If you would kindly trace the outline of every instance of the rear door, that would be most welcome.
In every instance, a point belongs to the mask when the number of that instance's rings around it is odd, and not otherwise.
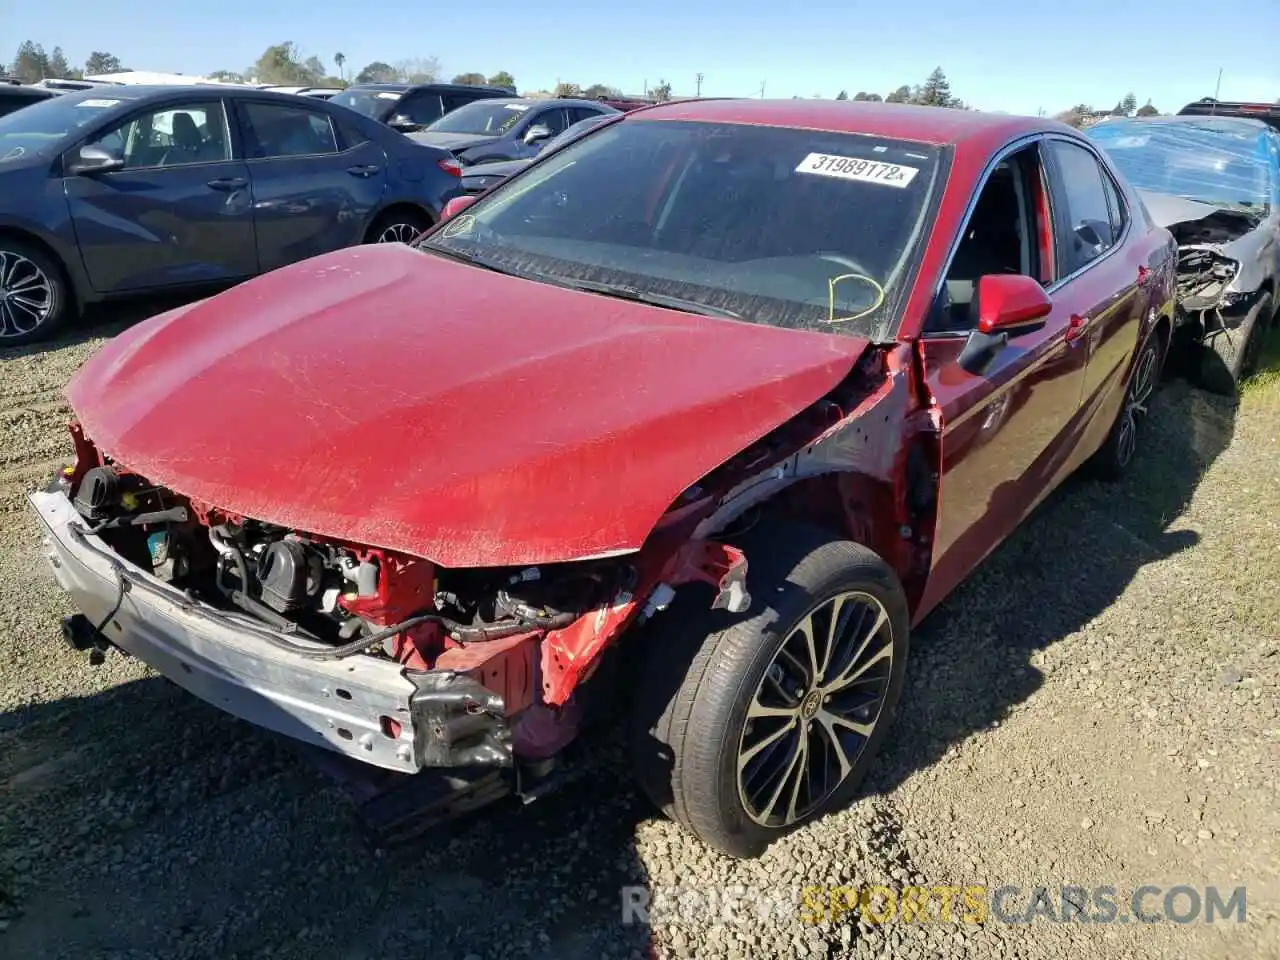
[[[234,155],[232,134],[224,100],[206,95],[139,111],[95,138],[92,143],[121,153],[126,167],[107,173],[65,177],[63,185],[83,262],[93,290],[102,293],[133,291],[192,282],[240,280],[258,272],[247,165]]]
[[[1055,138],[1047,140],[1054,199],[1057,270],[1064,279],[1055,298],[1071,310],[1070,340],[1079,341],[1087,356],[1081,399],[1085,411],[1112,411],[1118,404],[1128,364],[1137,348],[1137,339],[1149,301],[1145,285],[1140,282],[1146,274],[1145,258],[1137,248],[1124,244],[1133,219],[1120,191],[1095,153],[1078,141]]]
[[[246,150],[258,260],[263,271],[361,242],[368,222],[381,203],[386,183],[386,157],[380,146],[369,140],[356,141],[347,125],[336,124],[328,109],[299,100],[298,104],[237,98],[235,106]]]

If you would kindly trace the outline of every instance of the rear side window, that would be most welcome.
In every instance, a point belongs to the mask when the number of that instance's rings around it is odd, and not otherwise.
[[[440,118],[443,114],[440,96],[433,92],[421,91],[406,97],[396,108],[392,116],[404,116],[412,123],[416,125],[427,125]]]
[[[471,94],[459,93],[449,93],[443,95],[444,108],[444,112],[449,112],[474,101],[482,98]]]
[[[1065,276],[1087,265],[1113,246],[1118,235],[1113,222],[1108,190],[1114,191],[1114,187],[1091,152],[1075,144],[1057,140],[1049,142],[1049,149],[1054,159],[1057,172],[1055,187],[1062,224],[1057,232],[1057,255],[1060,267],[1059,276]]]
[[[333,154],[338,152],[336,134],[331,120],[326,113],[295,106],[270,103],[250,102],[240,104],[244,121],[248,158],[255,159]]]

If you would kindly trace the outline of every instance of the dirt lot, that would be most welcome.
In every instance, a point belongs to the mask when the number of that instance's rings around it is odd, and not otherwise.
[[[79,363],[129,318],[107,317],[80,339],[0,357],[0,957],[335,957],[613,957],[657,955],[689,957],[871,956],[1280,958],[1280,373],[1249,389],[1239,405],[1194,391],[1178,379],[1165,384],[1133,477],[1115,488],[1072,481],[917,633],[897,731],[861,803],[780,843],[761,861],[740,864],[709,853],[653,814],[631,788],[617,735],[604,732],[590,775],[568,790],[525,807],[502,805],[440,835],[385,852],[368,847],[335,789],[277,741],[204,706],[132,662],[114,656],[96,670],[58,642],[58,619],[69,610],[47,573],[22,497],[67,451],[60,388]],[[1023,914],[1033,887],[1114,885],[1125,922],[941,923],[805,923],[794,909],[728,923],[621,923],[623,885],[744,885],[748,893],[870,883],[1022,887],[1005,911]],[[1247,888],[1247,922],[1138,923],[1126,910],[1129,894],[1143,885]]]

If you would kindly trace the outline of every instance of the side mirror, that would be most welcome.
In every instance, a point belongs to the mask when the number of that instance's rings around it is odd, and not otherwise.
[[[417,129],[419,125],[415,123],[407,116],[403,114],[396,114],[390,118],[387,125],[395,129],[404,132],[412,131]]]
[[[993,274],[980,277],[977,285],[978,331],[984,335],[1006,334],[1016,336],[1042,328],[1054,305],[1038,282],[1032,278],[1021,274]]]
[[[441,218],[441,222],[451,219],[464,211],[476,202],[480,198],[476,195],[465,195],[452,198],[445,205],[442,211]]]
[[[544,124],[534,124],[528,129],[524,135],[523,140],[526,145],[530,145],[550,138],[552,134],[550,128]]]
[[[65,173],[70,176],[107,172],[124,168],[124,159],[120,153],[95,145],[83,145],[65,161]]]
[[[1036,280],[1021,274],[990,274],[978,278],[977,293],[978,326],[970,335],[956,361],[962,369],[975,376],[984,376],[991,363],[1011,338],[1041,329],[1053,308],[1053,303]]]

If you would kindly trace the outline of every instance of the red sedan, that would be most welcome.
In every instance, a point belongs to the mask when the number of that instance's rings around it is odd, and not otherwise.
[[[637,777],[658,805],[709,843],[737,857],[759,854],[771,839],[851,800],[885,734],[902,689],[910,630],[1066,476],[1082,466],[1114,478],[1131,463],[1166,350],[1173,307],[1174,243],[1090,141],[1052,121],[883,104],[714,100],[641,108],[602,125],[481,197],[454,201],[449,218],[416,244],[355,248],[308,260],[142,323],[108,343],[71,382],[77,460],[33,499],[56,576],[86,614],[66,623],[66,636],[98,657],[120,647],[229,713],[379,768],[424,777],[448,767],[449,803],[463,807],[505,791],[540,794],[584,724],[622,699],[630,704]]]

